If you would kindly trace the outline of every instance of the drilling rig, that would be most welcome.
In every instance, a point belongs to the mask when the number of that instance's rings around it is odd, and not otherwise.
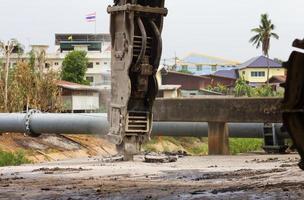
[[[163,24],[163,18],[167,15],[168,11],[164,6],[165,0],[114,0],[114,5],[108,7],[107,11],[111,16],[110,29],[112,44],[112,84],[111,92],[112,98],[109,111],[109,118],[110,130],[108,134],[109,140],[116,144],[123,152],[125,160],[132,160],[134,155],[139,152],[141,145],[150,138],[151,129],[153,120],[152,109],[153,105],[158,89],[156,74],[160,61],[162,50],[162,40],[161,36]],[[283,64],[287,71],[287,80],[284,85],[285,89],[285,94],[282,104],[282,115],[284,127],[289,133],[302,159],[299,165],[304,171],[304,80],[304,54],[295,50],[291,55],[289,61]],[[304,50],[304,40],[295,40],[293,46]]]
[[[134,154],[138,153],[142,144],[150,138],[153,117],[152,112],[152,107],[158,91],[158,84],[156,79],[156,75],[160,62],[162,50],[162,38],[161,36],[163,24],[163,18],[167,15],[168,11],[164,6],[164,0],[115,0],[113,6],[109,6],[107,10],[110,15],[110,28],[112,47],[112,68],[111,102],[109,112],[109,118],[110,130],[108,134],[108,139],[117,145],[124,153],[125,160],[132,160]]]

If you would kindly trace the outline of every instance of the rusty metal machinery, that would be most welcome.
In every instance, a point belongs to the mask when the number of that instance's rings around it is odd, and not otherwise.
[[[114,5],[108,7],[108,12],[111,16],[111,25],[110,30],[112,41],[112,99],[109,112],[110,116],[109,119],[110,129],[108,134],[108,138],[120,147],[125,154],[125,160],[131,160],[135,154],[139,151],[142,143],[149,139],[151,133],[152,121],[152,108],[158,89],[158,85],[155,77],[160,61],[162,49],[162,40],[161,35],[163,24],[163,17],[167,15],[167,10],[164,6],[164,0],[114,0]],[[288,71],[285,86],[285,96],[282,104],[283,120],[284,126],[290,134],[299,153],[302,159],[299,164],[300,168],[304,170],[304,71],[304,54],[295,50],[291,55],[289,61],[283,64]],[[304,50],[304,40],[295,40],[293,46]]]
[[[158,86],[156,78],[156,74],[159,66],[162,50],[162,40],[161,35],[163,24],[163,19],[167,14],[167,10],[164,6],[164,0],[115,0],[113,6],[109,6],[107,10],[111,15],[110,30],[112,41],[112,89],[111,93],[112,97],[109,113],[110,130],[108,136],[110,140],[121,147],[125,154],[126,160],[131,160],[135,154],[139,151],[142,143],[149,139],[152,126],[152,107],[158,91]]]
[[[301,157],[301,162],[300,160],[299,167],[304,171],[304,53],[297,51],[293,51],[288,61],[283,66],[287,69],[287,77],[285,85],[285,94],[283,102],[283,122],[284,126],[287,130],[293,140],[293,142],[299,153]],[[304,40],[295,40],[292,46],[300,49],[304,49]]]

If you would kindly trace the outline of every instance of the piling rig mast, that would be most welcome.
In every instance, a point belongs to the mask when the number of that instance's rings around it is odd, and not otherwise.
[[[299,167],[304,171],[304,53],[299,51],[293,51],[290,56],[289,60],[282,65],[287,69],[287,74],[286,83],[282,84],[285,88],[282,112],[283,110],[283,122],[284,126],[287,130],[291,137],[296,148],[301,157],[301,162],[300,160]],[[293,43],[293,47],[304,50],[304,39],[302,40],[296,39]]]
[[[158,91],[158,86],[156,78],[156,74],[159,66],[162,50],[162,40],[161,35],[163,24],[163,18],[167,15],[168,11],[164,6],[164,0],[114,0],[114,5],[108,7],[107,11],[111,14],[110,30],[112,41],[112,81],[110,113],[109,122],[111,127],[108,136],[109,139],[117,145],[121,147],[125,155],[125,160],[132,160],[134,155],[139,151],[142,143],[149,139],[152,125],[152,107]]]

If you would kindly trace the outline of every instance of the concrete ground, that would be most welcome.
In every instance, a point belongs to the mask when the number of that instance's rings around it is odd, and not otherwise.
[[[179,158],[178,162],[161,164],[153,163],[143,163],[143,156],[137,156],[135,162],[106,162],[100,158],[79,159],[46,163],[42,164],[0,168],[0,199],[90,199],[196,199],[304,199],[304,173],[297,167],[298,155],[257,155],[230,156],[190,157]]]

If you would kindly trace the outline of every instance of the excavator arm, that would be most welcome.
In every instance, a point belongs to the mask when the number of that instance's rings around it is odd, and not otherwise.
[[[139,152],[141,144],[149,139],[151,131],[153,117],[152,114],[152,107],[158,91],[158,86],[156,78],[156,74],[159,66],[162,50],[162,40],[161,35],[163,24],[163,18],[167,15],[168,11],[164,6],[164,0],[115,0],[113,6],[109,6],[107,10],[111,17],[110,30],[112,41],[112,71],[111,100],[109,117],[110,129],[108,136],[109,139],[121,148],[125,155],[125,160],[132,160],[134,154]]]

